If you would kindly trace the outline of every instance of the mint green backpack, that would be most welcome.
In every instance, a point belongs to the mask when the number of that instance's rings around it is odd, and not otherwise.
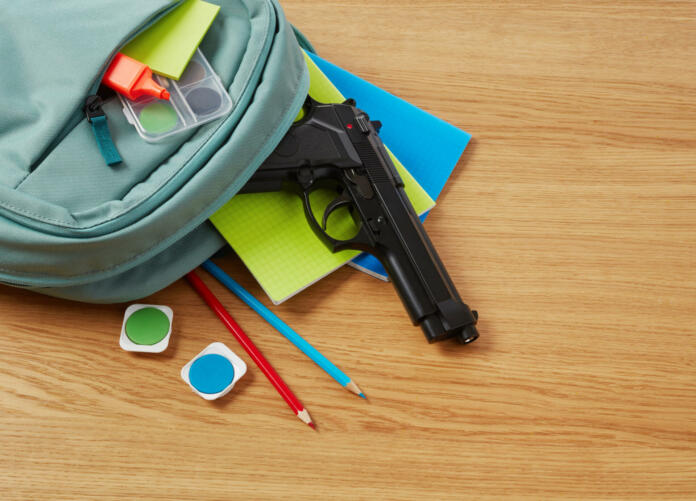
[[[106,163],[84,110],[87,99],[95,94],[108,63],[125,43],[182,2],[166,0],[63,0],[59,2],[0,0],[0,174],[0,282],[55,296],[90,302],[124,302],[149,295],[173,282],[217,252],[225,243],[206,219],[234,195],[281,140],[301,108],[310,84],[298,38],[309,51],[312,47],[288,24],[276,0],[222,0],[220,11],[200,48],[220,77],[234,104],[231,114],[160,144],[145,143],[125,117],[118,98],[107,99],[102,106],[109,131],[123,162],[110,166]]]

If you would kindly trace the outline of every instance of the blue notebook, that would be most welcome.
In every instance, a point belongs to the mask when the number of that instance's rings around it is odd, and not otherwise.
[[[308,53],[312,59],[344,96],[355,99],[358,107],[369,114],[371,119],[381,121],[383,125],[379,135],[427,193],[436,201],[468,143],[471,135],[356,76],[326,61],[315,54]],[[354,259],[350,264],[358,269],[383,280],[388,280],[386,272],[380,262],[371,255],[363,253]],[[420,220],[424,220],[427,214],[423,214]]]

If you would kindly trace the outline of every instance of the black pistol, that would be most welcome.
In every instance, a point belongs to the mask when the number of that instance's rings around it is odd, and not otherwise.
[[[245,193],[276,191],[291,188],[302,197],[306,217],[312,229],[332,252],[350,249],[365,251],[376,256],[384,266],[415,325],[420,325],[428,341],[434,342],[454,337],[461,343],[470,343],[479,337],[476,327],[478,315],[463,302],[404,191],[404,185],[378,134],[381,124],[370,120],[367,114],[357,108],[353,99],[340,104],[321,104],[308,97],[303,118],[296,122],[276,148],[240,192]],[[351,238],[343,240],[332,237],[327,231],[327,222],[331,213],[342,207],[347,207],[358,225],[357,233]],[[320,225],[313,213],[310,196],[315,190],[328,187],[336,191],[336,197],[326,208]]]

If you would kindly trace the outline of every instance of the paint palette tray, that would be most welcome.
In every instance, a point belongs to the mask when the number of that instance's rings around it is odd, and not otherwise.
[[[163,100],[148,96],[143,96],[134,101],[118,94],[123,106],[123,111],[129,123],[133,124],[141,137],[148,142],[158,142],[184,131],[192,129],[228,114],[233,107],[233,103],[218,77],[200,50],[198,48],[178,82],[159,75],[153,77],[157,83],[169,91],[171,99]]]
[[[126,351],[150,353],[160,353],[167,349],[172,332],[173,312],[168,306],[143,304],[132,304],[125,311],[119,343],[122,349]]]
[[[181,377],[191,388],[197,394],[207,400],[214,400],[223,396],[229,392],[240,378],[246,373],[247,367],[245,362],[223,343],[215,342],[209,345],[184,366],[181,371]]]

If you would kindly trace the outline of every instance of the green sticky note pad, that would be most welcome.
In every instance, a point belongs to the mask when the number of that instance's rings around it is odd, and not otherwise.
[[[267,193],[238,194],[210,218],[213,223],[243,261],[275,304],[280,303],[353,259],[360,252],[350,250],[332,253],[312,231],[306,219],[301,198],[293,193],[280,191]],[[310,75],[310,96],[322,103],[340,103],[345,99],[312,60],[305,56]],[[417,213],[421,214],[435,206],[433,201],[398,160],[389,152],[404,183],[406,192]],[[323,207],[336,195],[331,193],[317,192],[318,200],[311,200],[313,209],[320,222]],[[343,221],[329,222],[340,231],[350,232],[353,224],[350,214],[335,214],[344,217]]]
[[[200,0],[186,0],[132,40],[121,50],[122,53],[149,66],[153,72],[175,80],[179,79],[219,11],[220,7]]]

